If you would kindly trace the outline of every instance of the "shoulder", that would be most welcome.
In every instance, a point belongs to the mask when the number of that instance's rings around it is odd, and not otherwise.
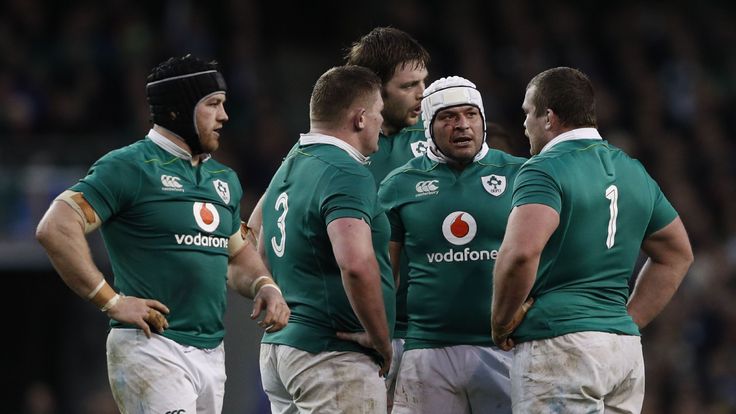
[[[515,181],[518,185],[544,182],[549,183],[557,183],[559,178],[556,172],[559,167],[561,160],[559,157],[550,157],[548,153],[534,155],[521,165],[517,171]]]
[[[205,162],[204,166],[210,173],[218,175],[226,176],[229,178],[233,178],[237,180],[237,173],[230,167],[220,162],[213,158],[211,158]]]
[[[347,175],[353,179],[369,179],[373,182],[373,177],[370,171],[363,165],[351,157],[342,149],[329,145],[312,145],[314,146],[300,147],[297,151],[299,155],[311,158],[314,162],[319,164],[328,172],[339,175]]]
[[[421,118],[417,123],[411,126],[407,126],[396,133],[392,135],[388,136],[381,134],[379,136],[379,140],[389,140],[393,142],[397,142],[401,141],[403,142],[412,143],[420,141],[426,141],[426,138],[423,125]]]
[[[547,169],[552,168],[552,165],[561,161],[561,157],[551,155],[550,151],[544,153],[538,154],[531,157],[524,162],[520,170]]]
[[[411,179],[418,175],[424,175],[437,167],[438,163],[429,159],[426,155],[416,157],[410,160],[401,166],[391,171],[384,179],[381,184],[392,182],[396,183],[405,179]]]
[[[618,159],[623,162],[628,163],[634,166],[643,170],[644,168],[643,164],[637,159],[632,157],[623,150],[611,144],[606,141],[604,141],[606,147],[614,158]]]
[[[484,165],[491,165],[495,167],[506,168],[516,171],[529,160],[527,158],[515,156],[499,150],[489,149],[488,154],[479,162]]]
[[[151,150],[147,145],[151,143],[145,140],[141,140],[131,144],[111,151],[101,157],[95,162],[94,166],[99,167],[103,166],[128,167],[139,165],[150,157]]]

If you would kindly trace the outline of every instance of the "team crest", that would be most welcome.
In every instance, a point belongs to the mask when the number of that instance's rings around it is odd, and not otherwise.
[[[410,143],[410,147],[414,157],[418,157],[426,153],[427,149],[427,142],[425,141],[418,141],[416,142]]]
[[[489,194],[497,197],[504,193],[506,186],[506,177],[493,174],[492,175],[480,177],[484,188]]]
[[[217,193],[226,204],[229,204],[230,200],[230,194],[229,187],[228,183],[218,179],[213,181],[213,184]]]

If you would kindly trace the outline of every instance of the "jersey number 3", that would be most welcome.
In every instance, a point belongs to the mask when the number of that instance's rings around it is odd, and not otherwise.
[[[283,211],[277,220],[277,226],[280,232],[281,239],[278,243],[275,236],[271,238],[271,244],[277,257],[283,257],[285,251],[286,237],[286,226],[285,222],[288,211],[288,196],[286,192],[282,192],[277,199],[274,208],[278,211],[283,208]]]
[[[608,249],[612,248],[615,242],[616,228],[616,223],[618,212],[618,208],[617,204],[618,200],[618,188],[614,185],[612,185],[607,188],[605,193],[605,197],[610,200],[610,217],[608,225],[608,232],[607,236],[606,245]]]

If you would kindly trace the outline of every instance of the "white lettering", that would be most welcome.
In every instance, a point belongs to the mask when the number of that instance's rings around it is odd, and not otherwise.
[[[220,237],[216,237],[209,235],[203,235],[202,233],[198,233],[198,234],[194,236],[190,235],[174,234],[177,245],[193,245],[203,247],[217,247],[228,248],[229,241],[228,238]]]
[[[454,262],[497,260],[498,250],[482,250],[476,251],[466,247],[462,250],[458,251],[451,249],[445,252],[426,253],[427,261],[430,263],[438,263],[445,262],[449,263]]]

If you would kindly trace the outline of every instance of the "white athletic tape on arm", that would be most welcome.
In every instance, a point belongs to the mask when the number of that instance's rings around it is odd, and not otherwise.
[[[237,232],[230,236],[228,244],[228,248],[229,258],[231,259],[239,254],[242,249],[244,248],[247,243],[246,239],[244,237],[244,233],[239,229]]]
[[[103,288],[106,283],[106,280],[103,278],[93,291],[92,291],[88,294],[87,299],[90,300]]]
[[[268,283],[261,286],[261,289],[266,287],[270,287],[276,289],[279,293],[283,295],[282,292],[278,286],[272,283]]]
[[[270,276],[263,275],[255,279],[252,283],[250,287],[250,292],[252,297],[254,298],[260,289],[266,286],[272,286],[278,290],[280,294],[282,292],[275,283]],[[259,284],[264,280],[266,280],[260,288],[259,289]]]
[[[87,234],[95,230],[100,227],[101,223],[100,217],[84,197],[83,193],[75,192],[76,191],[66,190],[54,199],[68,204],[82,219],[84,224],[84,233]]]
[[[103,312],[106,312],[112,308],[118,303],[121,298],[121,295],[116,293],[102,308],[99,309]]]

